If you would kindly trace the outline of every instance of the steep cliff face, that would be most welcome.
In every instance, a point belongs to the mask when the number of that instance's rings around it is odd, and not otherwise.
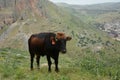
[[[31,15],[29,14],[34,15],[43,16],[42,12],[39,7],[38,5],[37,7],[38,3],[39,3],[43,0],[18,0],[18,2],[16,2],[15,8],[14,15],[17,15],[14,17],[18,18],[18,17],[22,19],[26,18],[24,17],[29,15]],[[43,1],[44,2],[40,4],[42,4],[45,2]]]
[[[8,15],[12,16],[16,21],[18,18],[24,19],[24,17],[31,13],[33,15],[34,14],[40,16],[45,17],[43,13],[46,13],[42,11],[44,10],[41,9],[43,9],[45,4],[49,2],[48,0],[0,0],[0,10],[2,13],[2,10],[6,10],[4,9],[9,10],[7,11],[12,13]]]
[[[50,2],[46,0],[0,0],[1,3],[0,4],[1,9],[0,10],[0,47],[10,47],[10,46],[14,48],[15,48],[16,45],[17,47],[18,48],[26,48],[27,46],[27,42],[28,38],[30,35],[30,34],[39,32],[45,27],[46,30],[48,25],[48,24],[46,20],[46,18],[44,14],[46,10],[45,10],[44,6],[47,2],[48,3]],[[17,46],[18,44],[21,46]],[[44,27],[41,27],[43,26],[44,24]],[[7,44],[4,44],[5,43]]]
[[[47,17],[46,16],[45,12],[46,14],[45,5],[46,3],[50,3],[49,2],[48,0],[0,0],[0,30],[2,30],[6,25],[9,26],[18,20],[24,20],[30,18],[30,16],[34,17],[35,16],[43,18]]]

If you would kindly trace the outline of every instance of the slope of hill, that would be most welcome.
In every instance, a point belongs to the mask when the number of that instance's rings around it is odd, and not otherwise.
[[[62,4],[57,4],[59,5],[63,5],[64,7],[70,8],[71,10],[71,12],[73,12],[75,16],[79,17],[82,21],[88,24],[92,24],[92,25],[97,27],[99,29],[108,33],[110,37],[111,35],[111,37],[116,39],[119,40],[120,38],[119,29],[120,29],[119,25],[120,25],[119,23],[120,19],[120,4],[119,2],[117,3],[106,3],[91,5],[83,5],[85,6],[77,5],[70,5],[66,4],[66,6],[65,6]]]
[[[89,9],[93,10],[97,10],[95,9],[102,10],[120,10],[119,7],[120,9],[120,2],[110,2],[108,3],[103,3],[90,5],[72,5],[73,8],[82,9],[88,9],[91,10]]]

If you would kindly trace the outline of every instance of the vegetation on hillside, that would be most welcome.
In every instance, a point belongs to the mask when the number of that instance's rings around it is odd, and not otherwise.
[[[80,79],[89,80],[95,80],[99,79],[110,80],[119,80],[120,76],[120,70],[119,72],[120,64],[119,66],[120,58],[119,53],[114,54],[105,52],[105,50],[100,51],[96,53],[91,52],[91,51],[89,48],[84,50],[82,49],[81,48],[81,52],[77,49],[72,50],[73,46],[70,46],[70,43],[68,48],[69,50],[67,54],[60,54],[59,63],[60,71],[61,72],[57,73],[53,70],[54,68],[54,63],[52,67],[52,71],[50,74],[47,70],[48,66],[46,65],[47,61],[45,57],[41,57],[41,67],[39,71],[36,67],[35,65],[33,71],[30,71],[29,64],[30,66],[30,62],[29,53],[25,51],[23,51],[16,49],[10,49],[8,48],[4,49],[0,49],[0,79],[3,80],[12,80],[14,79],[19,80],[23,79],[24,80],[32,80],[37,79],[48,80],[76,80]],[[34,64],[36,64],[35,61]]]
[[[119,25],[120,27],[119,21],[120,23],[120,7],[119,9],[120,4],[119,2],[117,3],[105,3],[101,4],[89,5],[79,6],[81,5],[66,5],[65,7],[65,4],[63,5],[64,7],[69,9],[70,11],[71,12],[76,16],[80,18],[83,22],[87,24],[95,27],[101,30],[102,31],[103,31],[107,32],[109,36],[117,40],[120,40],[120,29]],[[59,4],[57,5],[61,5],[63,4]],[[72,10],[71,8],[72,6]]]

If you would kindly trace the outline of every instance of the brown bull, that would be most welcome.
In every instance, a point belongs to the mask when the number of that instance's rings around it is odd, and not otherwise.
[[[29,49],[31,60],[31,65],[30,67],[32,71],[33,67],[33,60],[36,54],[36,58],[37,66],[39,69],[39,64],[40,56],[42,56],[46,55],[48,63],[49,69],[48,67],[48,71],[51,71],[51,66],[52,62],[51,61],[51,56],[55,61],[55,71],[57,72],[59,71],[58,66],[58,62],[59,52],[66,53],[67,49],[66,51],[66,41],[72,40],[71,39],[71,37],[67,36],[66,37],[64,33],[56,33],[58,34],[52,33],[38,33],[40,34],[35,34],[31,35],[31,36],[28,41]]]

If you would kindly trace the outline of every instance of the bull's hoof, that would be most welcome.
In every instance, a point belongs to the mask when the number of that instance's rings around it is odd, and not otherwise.
[[[48,70],[49,73],[51,73],[51,70]]]
[[[39,70],[41,68],[38,67],[37,69]]]
[[[33,68],[31,68],[31,71],[33,71]]]
[[[54,70],[58,73],[60,71],[58,70]]]

